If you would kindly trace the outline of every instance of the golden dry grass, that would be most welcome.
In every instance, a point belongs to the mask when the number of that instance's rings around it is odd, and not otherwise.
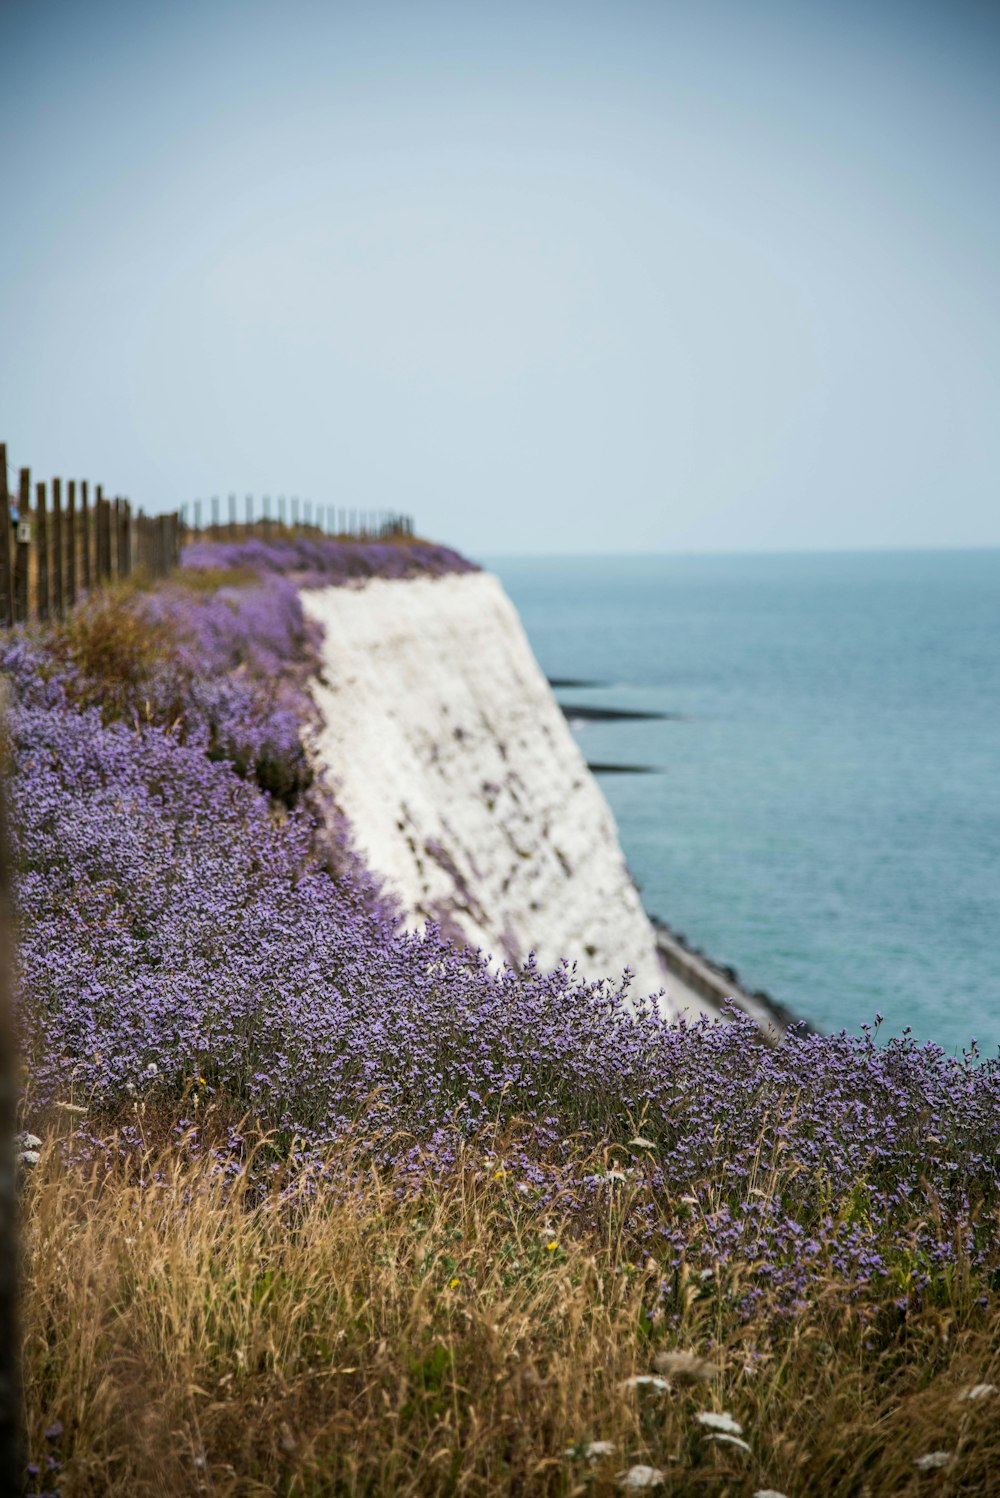
[[[68,685],[76,685],[84,701],[99,703],[106,718],[118,717],[172,643],[168,630],[147,617],[135,604],[136,594],[142,586],[142,578],[114,584],[88,601],[85,607],[72,611],[62,623],[54,626],[49,639],[54,657],[75,667],[75,673],[67,679]]]
[[[612,1206],[600,1241],[574,1238],[562,1222],[541,1219],[502,1172],[470,1159],[444,1184],[405,1191],[391,1181],[374,1182],[345,1154],[332,1160],[336,1190],[276,1168],[274,1188],[263,1206],[227,1190],[185,1147],[167,1143],[140,1160],[124,1152],[109,1168],[69,1164],[53,1142],[24,1184],[26,1282],[23,1309],[29,1456],[63,1495],[460,1495],[606,1493],[622,1491],[618,1474],[641,1462],[664,1474],[660,1492],[669,1494],[751,1495],[760,1488],[789,1495],[988,1494],[1000,1490],[1000,1396],[958,1397],[972,1384],[1000,1383],[996,1309],[977,1308],[973,1297],[865,1335],[841,1287],[817,1285],[808,1309],[782,1329],[741,1323],[726,1290],[681,1275],[662,1302],[662,1267],[628,1260]],[[741,1422],[750,1451],[710,1442],[695,1416],[702,1411],[728,1411]],[[671,1362],[664,1354],[709,1354],[716,1369],[670,1365],[671,1388],[624,1385]],[[914,1458],[938,1449],[952,1454],[950,1466],[923,1475]],[[581,1454],[591,1440],[614,1442],[614,1451],[589,1461]]]

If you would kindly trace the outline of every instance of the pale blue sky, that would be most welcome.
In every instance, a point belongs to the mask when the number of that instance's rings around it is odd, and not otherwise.
[[[155,510],[215,492],[293,493],[333,504],[413,510],[421,529],[470,551],[732,550],[1000,544],[1000,33],[990,8],[963,4],[595,3],[217,3],[121,4],[2,0],[0,34],[5,79],[0,131],[6,215],[0,249],[0,438],[40,476],[86,476]]]

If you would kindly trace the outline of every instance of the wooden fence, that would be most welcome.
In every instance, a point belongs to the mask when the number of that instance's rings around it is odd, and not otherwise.
[[[218,497],[212,498],[207,509],[197,499],[190,508],[184,504],[179,512],[184,541],[195,539],[237,540],[253,534],[267,539],[291,532],[338,536],[358,540],[368,540],[414,535],[413,516],[392,511],[346,508],[279,496],[274,503],[268,495],[259,500],[246,495],[241,519],[237,495],[229,494],[224,512]]]
[[[100,484],[91,495],[88,481],[52,479],[50,487],[40,481],[32,487],[30,469],[21,467],[16,495],[11,493],[5,444],[0,443],[0,627],[31,619],[62,619],[82,596],[141,570],[155,577],[165,576],[179,560],[181,529],[178,513],[150,516],[134,511],[128,499],[106,497]]]
[[[360,540],[413,535],[413,517],[392,512],[349,509],[292,500],[289,507],[282,495],[273,510],[269,496],[258,502],[247,496],[242,521],[238,519],[236,497],[230,494],[224,518],[218,498],[212,498],[206,524],[202,524],[202,501],[195,501],[189,522],[187,507],[151,517],[133,509],[129,499],[106,497],[100,484],[91,495],[88,481],[52,479],[49,489],[43,481],[32,486],[29,468],[20,468],[16,494],[11,493],[5,444],[0,443],[0,628],[32,619],[62,619],[81,597],[139,572],[154,578],[166,576],[179,562],[182,545],[197,540],[241,540],[253,535],[268,540],[292,533],[330,534]]]

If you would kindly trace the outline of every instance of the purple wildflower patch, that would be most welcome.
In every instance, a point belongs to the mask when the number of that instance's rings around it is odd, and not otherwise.
[[[1000,1065],[899,1038],[881,1044],[870,1031],[827,1037],[795,1033],[775,1046],[747,1018],[669,1024],[623,985],[587,984],[570,968],[491,971],[478,953],[452,947],[434,927],[406,935],[344,838],[337,857],[300,741],[315,648],[287,570],[316,577],[320,564],[300,541],[191,548],[196,565],[255,567],[256,582],[198,592],[172,584],[131,602],[172,644],[108,714],[98,691],[48,635],[12,634],[0,657],[12,685],[14,843],[19,872],[20,1022],[31,1075],[25,1100],[30,1122],[62,1098],[114,1119],[145,1097],[175,1102],[186,1129],[194,1101],[217,1097],[307,1155],[346,1140],[376,1168],[390,1167],[401,1183],[446,1173],[472,1152],[546,1216],[601,1233],[613,1202],[632,1238],[662,1266],[664,1298],[692,1275],[703,1293],[733,1296],[749,1317],[763,1300],[793,1312],[821,1273],[852,1297],[889,1284],[900,1310],[972,1270],[978,1294],[999,1278]],[[324,578],[338,577],[332,542],[307,543],[323,551]],[[366,564],[377,570],[382,543],[369,543]]]
[[[450,548],[429,541],[404,538],[355,540],[304,533],[277,533],[269,541],[255,535],[243,541],[230,542],[200,539],[183,548],[182,565],[195,569],[248,568],[260,574],[275,573],[296,578],[302,585],[347,584],[373,578],[402,579],[421,575],[434,576],[478,570],[474,564]]]

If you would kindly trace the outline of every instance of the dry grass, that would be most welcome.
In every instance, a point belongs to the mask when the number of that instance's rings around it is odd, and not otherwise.
[[[223,588],[231,588],[249,586],[259,581],[258,574],[248,567],[191,567],[175,569],[170,578],[171,584],[194,594],[211,594]]]
[[[113,585],[67,616],[66,620],[53,628],[50,639],[53,655],[77,668],[69,682],[79,684],[84,700],[99,703],[106,719],[120,716],[139,688],[173,644],[169,632],[134,605],[142,584],[142,578]]]
[[[51,1141],[25,1186],[26,1287],[23,1312],[30,1457],[43,1468],[54,1458],[62,1497],[210,1494],[597,1494],[621,1491],[616,1474],[639,1462],[662,1470],[665,1494],[750,1495],[763,1488],[790,1495],[987,1494],[1000,1490],[999,1398],[959,1399],[967,1386],[1000,1381],[997,1313],[956,1292],[955,1305],[864,1333],[840,1290],[821,1284],[797,1322],[780,1329],[741,1325],[729,1294],[681,1274],[660,1298],[661,1268],[626,1258],[612,1205],[602,1240],[575,1240],[562,1222],[541,1219],[502,1172],[470,1158],[446,1184],[411,1191],[364,1179],[346,1155],[332,1161],[336,1190],[276,1171],[267,1203],[250,1206],[181,1146],[166,1144],[140,1160],[127,1154],[108,1167],[71,1165]],[[696,1413],[726,1410],[742,1423],[750,1451],[709,1441]],[[623,1387],[625,1379],[654,1372],[659,1354],[673,1387]],[[925,1476],[914,1459],[935,1449],[952,1453],[952,1465]],[[594,1440],[614,1442],[614,1452],[587,1461],[581,1449]],[[715,1367],[678,1364],[676,1352],[708,1354]]]

